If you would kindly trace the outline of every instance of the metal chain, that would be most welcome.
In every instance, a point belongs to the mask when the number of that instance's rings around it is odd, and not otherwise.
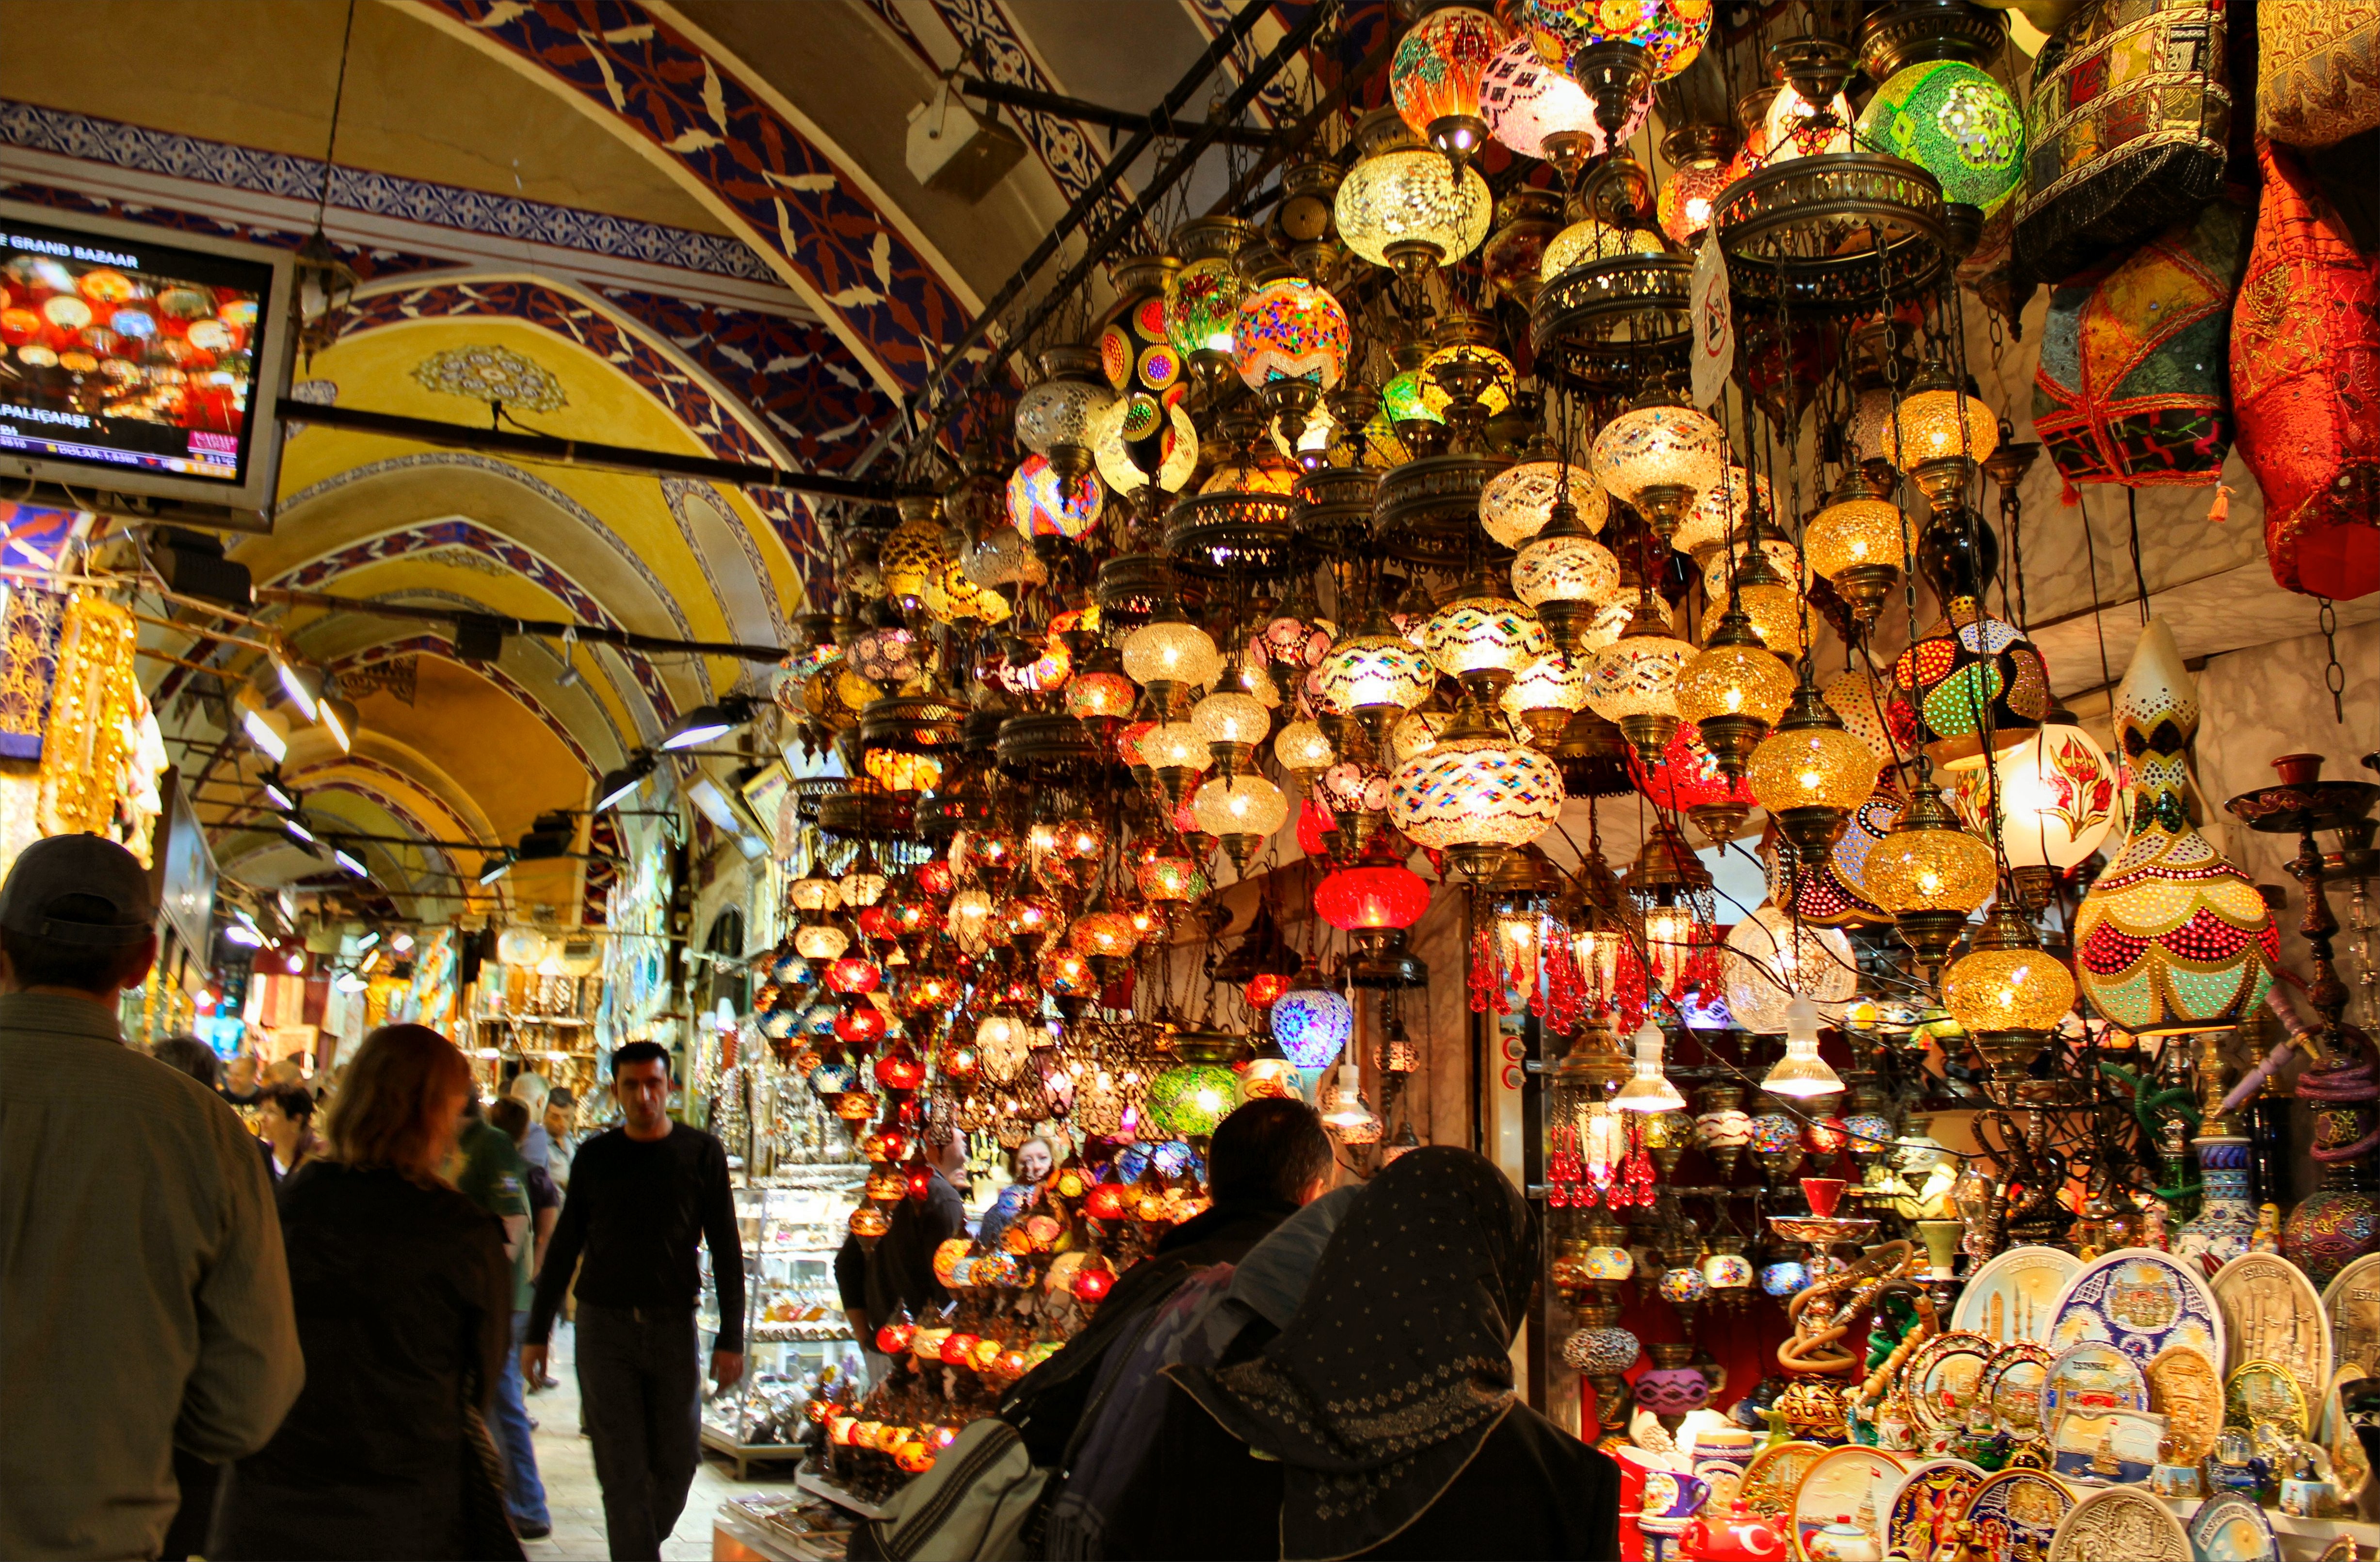
[[[2345,725],[2343,701],[2346,675],[2338,656],[2336,641],[2337,623],[2334,602],[2328,597],[2319,597],[2318,624],[2325,641],[2327,656],[2325,681],[2333,700],[2335,719],[2339,725]]]

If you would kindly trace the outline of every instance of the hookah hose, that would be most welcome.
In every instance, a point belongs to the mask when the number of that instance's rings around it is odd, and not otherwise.
[[[2132,1070],[2103,1057],[2097,1064],[2103,1075],[2114,1078],[2131,1089],[2133,1098],[2133,1115],[2143,1133],[2153,1144],[2158,1137],[2163,1118],[2168,1115],[2181,1118],[2194,1133],[2202,1120],[2191,1090],[2184,1084],[2152,1093],[2143,1093],[2140,1077]],[[2186,1177],[2182,1181],[2155,1190],[2157,1197],[2169,1203],[2197,1195],[2202,1184]]]
[[[2266,994],[2265,1004],[2290,1035],[2225,1098],[2224,1110],[2231,1110],[2261,1086],[2286,1059],[2292,1047],[2303,1044],[2320,1061],[2299,1075],[2295,1091],[2301,1099],[2333,1105],[2361,1106],[2380,1098],[2380,1072],[2375,1072],[2370,1048],[2360,1032],[2343,1028],[2339,1035],[2349,1048],[2343,1056],[2325,1056],[2313,1034],[2277,986]],[[2351,1144],[2334,1146],[2314,1145],[2311,1155],[2317,1163],[2325,1165],[2358,1159],[2380,1146],[2380,1124]]]

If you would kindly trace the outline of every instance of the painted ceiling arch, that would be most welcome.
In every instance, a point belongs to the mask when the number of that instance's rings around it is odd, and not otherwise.
[[[782,93],[714,54],[683,23],[635,0],[565,0],[533,6],[508,0],[390,0],[419,18],[564,93],[597,123],[646,153],[758,251],[838,333],[889,392],[913,392],[979,303],[914,226]]]

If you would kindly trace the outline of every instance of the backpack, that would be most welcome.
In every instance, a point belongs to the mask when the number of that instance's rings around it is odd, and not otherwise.
[[[863,1522],[853,1533],[848,1555],[854,1559],[881,1558],[889,1562],[1014,1562],[1038,1550],[1027,1534],[1052,1471],[1033,1466],[1017,1429],[994,1415],[971,1422],[929,1470],[883,1504],[883,1517]]]

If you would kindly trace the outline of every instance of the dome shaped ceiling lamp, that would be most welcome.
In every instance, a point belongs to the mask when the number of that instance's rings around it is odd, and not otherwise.
[[[1504,24],[1489,12],[1459,4],[1439,6],[1415,22],[1399,42],[1389,69],[1391,100],[1405,126],[1442,154],[1459,174],[1485,142],[1489,129],[1482,116],[1482,77],[1512,37]]]
[[[1446,156],[1419,144],[1392,104],[1367,113],[1355,132],[1364,155],[1342,181],[1334,200],[1334,213],[1342,237],[1351,250],[1366,260],[1416,281],[1437,266],[1455,262],[1469,255],[1486,237],[1494,213],[1491,191],[1474,167],[1452,165]]]
[[[1611,551],[1595,539],[1575,504],[1560,499],[1550,508],[1548,523],[1521,544],[1511,571],[1514,591],[1524,603],[1536,611],[1549,637],[1566,654],[1586,663],[1585,636],[1598,611],[1615,601],[1621,588],[1620,564]],[[1575,467],[1570,469],[1580,479],[1572,491],[1589,491],[1601,501],[1602,490]],[[1483,497],[1483,519],[1488,509]]]
[[[1182,268],[1167,278],[1163,321],[1168,339],[1206,391],[1209,403],[1234,369],[1235,336],[1239,309],[1250,290],[1236,263],[1239,254],[1256,241],[1255,229],[1242,218],[1221,215],[1196,218],[1184,224],[1172,236],[1172,248],[1183,256]]]
[[[1103,377],[1098,349],[1086,345],[1055,346],[1041,354],[1042,377],[1019,395],[1014,418],[1015,436],[1028,450],[1046,458],[1062,484],[1070,488],[1088,476],[1093,466],[1094,421],[1117,397]]]
[[[1879,84],[1859,117],[1854,137],[1860,151],[1895,154],[1924,168],[1940,183],[1948,201],[1975,208],[1974,227],[2008,204],[2021,184],[2027,148],[2023,111],[1983,67],[2000,55],[2007,41],[2007,20],[1998,10],[1973,4],[1904,3],[1879,6],[1864,21],[1859,38],[1859,63],[1869,80]]]
[[[1273,415],[1277,433],[1296,447],[1317,402],[1342,383],[1354,340],[1345,309],[1330,291],[1300,276],[1281,276],[1265,282],[1240,303],[1233,336],[1234,363],[1245,384],[1260,396]]]
[[[1484,706],[1492,704],[1511,681],[1545,657],[1548,642],[1534,611],[1503,592],[1500,582],[1482,567],[1465,580],[1455,596],[1423,625],[1419,637],[1422,648],[1439,672],[1456,680],[1470,696]]]
[[[1444,853],[1446,863],[1475,884],[1497,871],[1510,848],[1533,842],[1553,824],[1565,799],[1559,773],[1550,758],[1512,742],[1467,697],[1442,738],[1426,754],[1399,765],[1390,781],[1390,822],[1417,844]]]
[[[1222,660],[1212,637],[1197,626],[1187,622],[1177,601],[1168,599],[1152,611],[1149,621],[1125,636],[1119,646],[1124,673],[1148,691],[1160,718],[1170,712],[1180,692],[1210,684],[1221,671]]]
[[[1830,583],[1851,609],[1855,622],[1864,629],[1872,628],[1892,589],[1900,582],[1907,562],[1906,522],[1898,505],[1872,496],[1857,466],[1847,464],[1841,479],[1824,508],[1812,517],[1805,531],[1809,568]]]
[[[2078,987],[2065,963],[2042,950],[2031,923],[2006,897],[1998,902],[1971,938],[1970,951],[1949,966],[1941,981],[1944,1003],[2002,1082],[2022,1078],[2043,1043],[2074,1005]]]
[[[1376,603],[1357,633],[1334,645],[1317,668],[1317,684],[1326,702],[1337,712],[1357,719],[1377,752],[1384,752],[1390,731],[1406,713],[1421,705],[1436,685],[1438,672],[1429,657],[1391,624],[1384,610]]]
[[[1795,689],[1793,676],[1779,657],[1765,648],[1739,603],[1728,603],[1716,631],[1701,651],[1681,668],[1676,677],[1675,696],[1680,720],[1694,725],[1725,775],[1739,777],[1769,729],[1782,717]]]
[[[1752,754],[1745,774],[1754,794],[1791,846],[1801,864],[1813,866],[1823,862],[1854,810],[1867,801],[1874,790],[1880,763],[1867,744],[1845,729],[1840,718],[1805,675],[1783,717]]]
[[[1648,768],[1658,763],[1661,752],[1681,721],[1675,693],[1677,674],[1695,654],[1694,648],[1671,635],[1666,608],[1648,588],[1643,590],[1629,625],[1617,641],[1598,655],[1589,677],[1588,704],[1596,713],[1617,725]]]
[[[1666,544],[1705,491],[1722,480],[1729,461],[1726,434],[1713,419],[1665,388],[1656,386],[1597,433],[1590,460],[1597,478],[1609,492],[1635,507]]]
[[[1964,930],[1967,918],[1992,894],[1997,878],[1993,845],[1964,829],[1934,783],[1921,780],[1891,831],[1871,855],[1866,877],[1879,904],[1892,914],[1899,933],[1932,978]]]

